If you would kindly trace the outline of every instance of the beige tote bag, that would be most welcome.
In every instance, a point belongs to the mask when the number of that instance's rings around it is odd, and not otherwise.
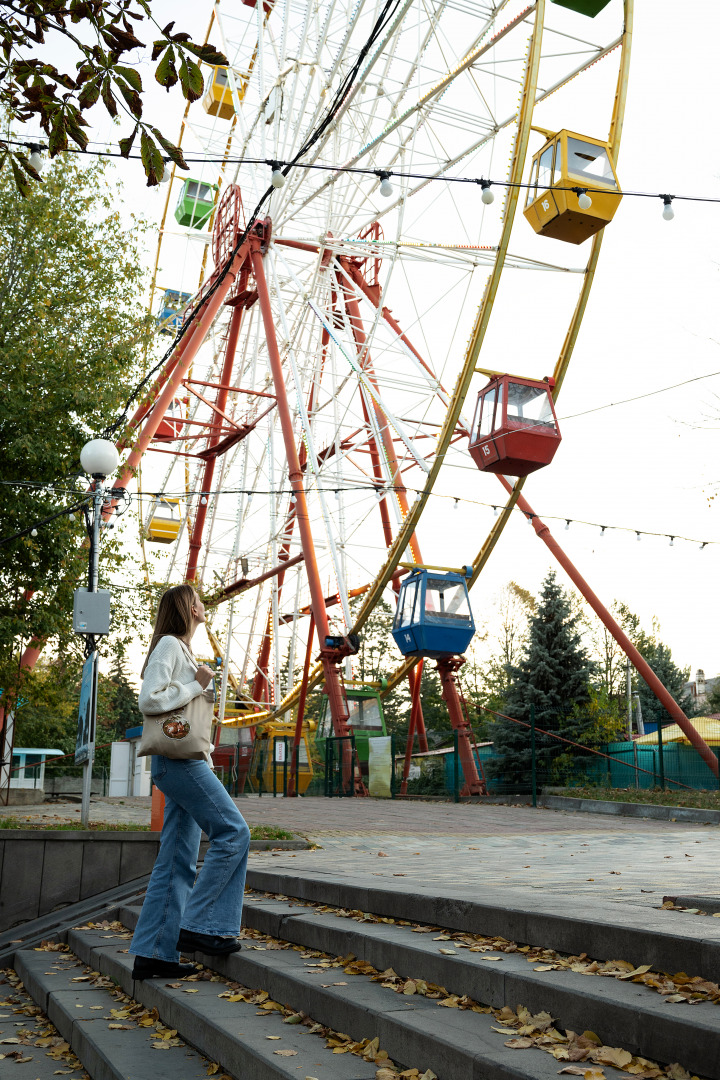
[[[160,755],[173,759],[209,759],[211,748],[211,731],[213,718],[214,686],[212,682],[202,693],[180,708],[158,714],[143,714],[143,730],[136,756]],[[182,641],[184,651],[197,670],[198,665]]]

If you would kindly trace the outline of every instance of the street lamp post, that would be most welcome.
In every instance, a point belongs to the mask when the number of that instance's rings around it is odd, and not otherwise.
[[[83,827],[88,826],[97,713],[98,661],[98,639],[108,634],[110,627],[110,592],[98,588],[100,538],[103,510],[107,497],[104,481],[117,467],[119,458],[116,446],[107,440],[97,439],[86,443],[81,453],[81,467],[94,481],[93,489],[91,519],[87,521],[90,544],[88,587],[77,589],[74,598],[73,629],[86,637],[86,658],[83,670],[75,760],[76,764],[83,764],[83,781],[81,819]]]

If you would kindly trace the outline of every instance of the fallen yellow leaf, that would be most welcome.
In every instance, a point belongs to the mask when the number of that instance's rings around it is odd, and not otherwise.
[[[533,1044],[533,1039],[526,1037],[509,1039],[505,1041],[504,1045],[510,1048],[518,1049],[523,1048],[530,1048]]]

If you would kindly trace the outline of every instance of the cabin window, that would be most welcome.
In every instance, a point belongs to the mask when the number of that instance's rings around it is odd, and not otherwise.
[[[355,730],[374,730],[382,732],[383,728],[378,702],[373,697],[368,699],[348,700],[348,709],[349,713],[348,722]]]
[[[552,172],[554,145],[552,145],[542,152],[539,160],[537,185],[538,191],[542,192],[550,188],[553,181]]]
[[[511,422],[536,426],[555,427],[555,422],[547,389],[512,382],[508,382],[508,392],[507,421]]]
[[[568,173],[608,187],[617,188],[617,186],[607,152],[604,147],[571,137],[567,137],[567,169]]]
[[[413,612],[417,590],[418,582],[414,581],[405,586],[402,592],[401,601],[396,614],[395,625],[396,628],[411,625],[413,620]]]
[[[424,622],[439,625],[458,622],[469,623],[471,618],[466,589],[463,583],[450,581],[444,578],[436,578],[428,577],[426,584]]]
[[[489,436],[493,428],[493,421],[495,406],[498,391],[494,388],[486,393],[482,400],[482,413],[479,426],[478,437],[483,438]]]
[[[526,207],[535,200],[537,193],[537,176],[538,162],[533,160],[530,176],[529,185],[526,197]]]

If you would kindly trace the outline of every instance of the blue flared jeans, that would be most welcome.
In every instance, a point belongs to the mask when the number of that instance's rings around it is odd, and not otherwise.
[[[144,957],[176,962],[179,957],[177,944],[180,928],[209,935],[236,936],[240,931],[250,833],[247,824],[221,782],[204,760],[178,760],[153,755],[151,771],[153,781],[166,797],[160,848],[152,873],[129,952]],[[211,842],[196,882],[196,864],[203,829]]]

